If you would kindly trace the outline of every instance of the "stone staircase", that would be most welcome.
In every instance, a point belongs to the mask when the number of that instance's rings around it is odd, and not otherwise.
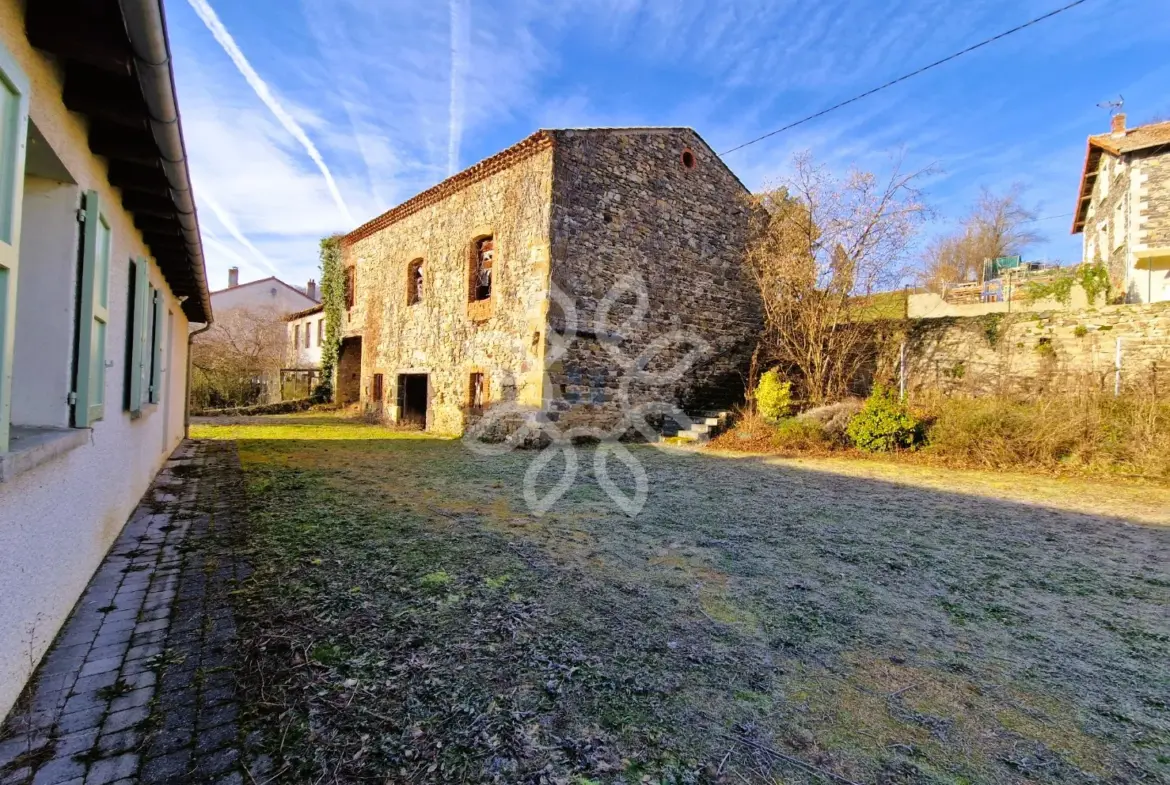
[[[683,428],[681,424],[669,415],[665,417],[662,424],[662,435],[665,440],[694,443],[705,443],[724,431],[733,423],[733,413],[729,410],[720,410],[716,411],[706,411],[687,414],[691,421],[689,428]]]

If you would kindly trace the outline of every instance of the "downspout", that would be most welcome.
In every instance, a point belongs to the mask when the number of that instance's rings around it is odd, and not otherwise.
[[[189,433],[191,402],[190,398],[191,386],[192,364],[192,346],[194,337],[211,329],[212,323],[208,322],[204,326],[188,333],[187,344],[186,369],[184,407],[184,439],[189,438]]]

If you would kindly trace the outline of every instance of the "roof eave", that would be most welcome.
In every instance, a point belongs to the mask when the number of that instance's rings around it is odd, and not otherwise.
[[[188,318],[196,322],[211,322],[212,312],[199,226],[188,172],[164,13],[160,0],[38,0],[27,5],[25,24],[30,44],[59,58],[65,78],[62,99],[68,109],[88,117],[88,143],[93,154],[107,159],[109,184],[121,192],[122,204],[132,218]]]

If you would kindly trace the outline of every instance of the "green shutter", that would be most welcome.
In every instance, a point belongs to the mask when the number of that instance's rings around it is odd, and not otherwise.
[[[96,191],[88,191],[85,197],[83,254],[81,276],[81,297],[79,318],[76,389],[76,402],[74,410],[74,426],[87,427],[104,417],[106,345],[108,318],[108,285],[112,238],[109,222],[101,211],[100,199]]]
[[[0,454],[8,450],[16,307],[17,276],[27,128],[29,85],[28,80],[4,47],[0,44]]]
[[[159,403],[161,399],[161,374],[163,331],[163,305],[161,292],[155,288],[152,292],[153,300],[152,323],[151,368],[149,392],[149,402],[153,404]]]
[[[134,297],[130,305],[131,314],[128,323],[127,339],[130,345],[130,363],[127,372],[128,385],[127,402],[127,410],[134,414],[141,413],[144,352],[143,332],[147,298],[147,263],[140,258],[131,262]]]

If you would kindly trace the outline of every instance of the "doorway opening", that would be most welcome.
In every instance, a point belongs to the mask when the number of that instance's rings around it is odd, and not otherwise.
[[[337,388],[335,400],[344,405],[356,402],[360,399],[361,386],[362,340],[359,336],[342,339],[337,366]]]
[[[427,422],[428,390],[428,374],[398,374],[398,422],[425,430]]]

